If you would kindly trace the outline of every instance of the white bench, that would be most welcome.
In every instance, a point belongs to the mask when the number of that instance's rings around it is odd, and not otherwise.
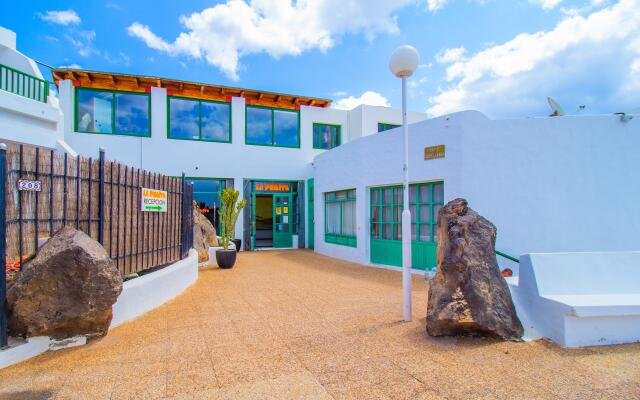
[[[565,347],[574,347],[626,343],[640,341],[640,252],[593,252],[591,253],[551,253],[529,254],[520,257],[520,277],[508,279],[518,314],[525,328],[525,338],[546,337]]]

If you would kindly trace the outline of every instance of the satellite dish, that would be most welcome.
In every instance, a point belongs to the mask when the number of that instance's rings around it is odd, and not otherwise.
[[[565,114],[560,105],[554,100],[550,97],[547,97],[547,100],[553,112],[550,116],[553,117],[560,116],[564,116]]]

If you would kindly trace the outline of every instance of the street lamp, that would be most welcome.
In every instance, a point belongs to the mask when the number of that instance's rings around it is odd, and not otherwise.
[[[389,63],[389,68],[394,75],[402,79],[402,109],[403,143],[404,152],[403,161],[403,201],[402,224],[402,246],[403,316],[405,321],[411,321],[412,317],[411,302],[411,216],[409,206],[409,183],[408,160],[408,131],[406,97],[406,79],[412,75],[419,63],[419,55],[417,50],[413,46],[405,45],[398,48],[392,53]]]

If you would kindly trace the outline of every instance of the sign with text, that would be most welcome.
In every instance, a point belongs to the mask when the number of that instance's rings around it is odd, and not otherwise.
[[[146,212],[167,212],[167,207],[168,199],[167,192],[165,191],[147,188],[142,188],[141,207],[141,211]]]
[[[286,182],[255,182],[255,191],[260,192],[290,192],[290,184]]]
[[[427,160],[436,159],[445,157],[445,145],[443,144],[441,145],[426,147],[425,146],[424,153],[424,159]]]
[[[36,191],[38,192],[42,190],[42,185],[41,181],[36,180],[20,179],[17,182],[18,190],[21,191]]]

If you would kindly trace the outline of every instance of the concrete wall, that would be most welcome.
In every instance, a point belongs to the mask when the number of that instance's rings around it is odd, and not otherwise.
[[[463,112],[410,125],[410,182],[444,180],[445,202],[461,196],[469,200],[470,206],[495,224],[498,229],[497,249],[516,256],[532,252],[601,251],[640,250],[640,215],[634,211],[640,198],[640,175],[637,160],[637,150],[640,146],[640,117],[623,123],[618,116],[585,116],[507,120],[490,120],[478,112]],[[369,187],[379,185],[402,184],[402,133],[400,128],[383,134],[364,137],[315,158],[315,250],[321,253],[365,263],[369,262]],[[347,188],[357,188],[357,249],[324,243],[324,217],[322,193]],[[424,160],[423,153],[425,147],[446,144],[445,159]]]
[[[22,142],[51,148],[55,148],[58,141],[63,139],[62,113],[54,96],[49,96],[47,103],[41,102],[1,90],[0,91],[0,139]],[[4,65],[33,76],[44,79],[35,62],[31,59],[16,50],[16,36],[14,32],[0,27],[0,64]]]

